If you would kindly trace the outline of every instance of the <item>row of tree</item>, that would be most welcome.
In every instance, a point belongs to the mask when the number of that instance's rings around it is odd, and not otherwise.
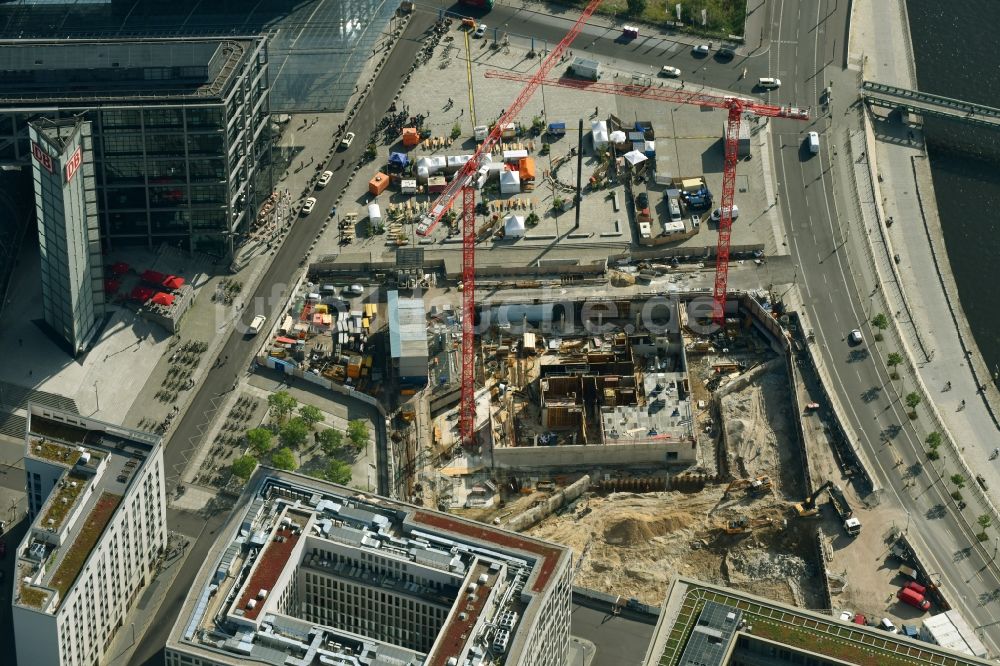
[[[294,451],[304,449],[312,432],[314,441],[329,458],[321,472],[315,475],[335,483],[346,484],[351,480],[351,466],[333,456],[343,453],[348,444],[356,452],[362,450],[367,446],[370,434],[367,424],[361,420],[348,421],[345,440],[345,433],[331,427],[315,430],[316,426],[325,420],[324,412],[311,405],[299,405],[295,398],[283,390],[269,396],[268,401],[272,419],[268,425],[248,430],[245,435],[249,453],[236,459],[231,466],[235,476],[248,480],[263,457],[269,457],[271,465],[278,469],[292,471],[299,467]],[[280,446],[275,450],[275,438]]]

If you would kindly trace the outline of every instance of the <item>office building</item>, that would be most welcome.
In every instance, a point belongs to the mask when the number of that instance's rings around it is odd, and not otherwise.
[[[244,38],[60,40],[19,40],[0,43],[0,165],[26,166],[34,158],[36,174],[49,160],[58,160],[54,149],[38,155],[28,125],[45,126],[45,121],[82,120],[90,124],[83,136],[80,170],[93,180],[96,211],[87,210],[87,215],[96,214],[101,248],[106,251],[125,246],[159,247],[162,243],[227,258],[252,227],[258,210],[272,192],[268,54],[265,37]],[[88,131],[91,150],[86,149]]]
[[[846,664],[949,664],[953,666],[986,666],[990,661],[907,637],[763,598],[734,589],[721,587],[682,577],[676,577],[670,586],[643,663],[647,666],[840,666]]]
[[[259,468],[199,573],[167,641],[165,656],[168,666],[206,666],[360,664],[463,666],[501,659],[510,666],[563,666],[568,660],[572,578],[572,552],[566,548],[449,515],[350,490],[309,477]]]
[[[26,432],[25,473],[31,525],[17,550],[13,586],[13,622],[18,663],[34,666],[90,666],[102,662],[111,641],[152,576],[167,539],[162,451],[158,436],[105,423],[46,406],[29,403]]]
[[[64,339],[74,355],[84,350],[99,331],[104,309],[103,268],[95,188],[91,123],[80,118],[51,121],[43,118],[29,123],[29,134],[33,155],[33,177],[41,264],[43,313],[45,321],[53,331]]]

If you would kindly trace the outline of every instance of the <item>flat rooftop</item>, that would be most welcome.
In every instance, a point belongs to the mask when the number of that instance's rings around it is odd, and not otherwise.
[[[263,468],[250,480],[239,507],[209,554],[167,643],[168,650],[210,658],[217,663],[240,664],[243,657],[283,663],[289,657],[304,666],[355,658],[364,663],[396,659],[402,664],[447,664],[449,659],[489,645],[495,629],[488,618],[513,609],[521,622],[511,631],[537,622],[541,601],[533,602],[554,583],[553,576],[560,566],[569,568],[572,555],[566,548],[379,497],[367,495],[308,477]],[[409,598],[431,610],[426,620],[438,633],[418,639],[381,633],[384,627],[352,626],[353,619],[321,621],[305,615],[307,610],[289,602],[287,590],[305,585],[301,577],[309,572],[385,593],[390,599]],[[342,600],[330,607],[350,614],[350,600]],[[233,633],[227,638],[219,627],[230,627]]]
[[[52,466],[56,482],[40,508],[18,550],[19,596],[14,603],[27,607],[54,612],[59,606],[49,604],[56,592],[62,600],[68,593],[129,488],[161,439],[157,436],[81,417],[77,414],[39,405],[29,404],[26,438],[26,467],[30,472],[32,460]]]
[[[832,617],[738,591],[682,577],[675,577],[661,609],[660,618],[644,662],[645,666],[681,666],[698,661],[697,656],[717,657],[719,652],[710,646],[708,653],[700,649],[702,638],[707,646],[712,632],[727,631],[716,640],[724,639],[730,625],[726,620],[727,613],[734,613],[738,628],[736,634],[780,645],[861,666],[923,666],[929,664],[947,664],[951,666],[985,666],[991,662],[895,634],[838,620]],[[716,663],[710,660],[702,663],[712,666]]]
[[[71,101],[104,102],[150,99],[165,101],[171,97],[203,98],[221,95],[246,51],[254,49],[252,40],[206,39],[78,40],[20,40],[0,41],[0,104]]]

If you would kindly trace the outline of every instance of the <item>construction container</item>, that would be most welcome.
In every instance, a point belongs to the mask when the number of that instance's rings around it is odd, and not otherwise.
[[[520,178],[522,182],[527,181],[533,181],[535,178],[535,162],[533,158],[529,157],[526,157],[519,160],[518,165]]]
[[[446,179],[442,176],[433,176],[428,178],[428,192],[432,194],[440,193],[445,190],[447,183]]]
[[[489,126],[475,126],[474,129],[474,136],[476,141],[484,141],[488,137],[489,133]]]
[[[373,203],[368,205],[368,211],[369,223],[374,226],[380,224],[383,218],[381,214],[380,208],[377,204]]]
[[[420,142],[420,135],[416,128],[411,127],[402,129],[402,142],[405,147],[412,147],[418,145]]]
[[[362,357],[359,355],[351,355],[347,365],[347,374],[348,378],[355,379],[359,378],[362,364]]]
[[[369,182],[369,193],[374,196],[381,194],[388,186],[390,181],[388,176],[381,172],[377,172]]]
[[[406,194],[417,194],[417,179],[403,179],[400,181],[401,193]]]

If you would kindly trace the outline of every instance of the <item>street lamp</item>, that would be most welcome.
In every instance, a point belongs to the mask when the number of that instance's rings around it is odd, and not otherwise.
[[[95,411],[96,412],[100,410],[99,399],[99,394],[97,385],[97,381],[96,380],[93,384],[94,389],[95,393],[96,408]]]

